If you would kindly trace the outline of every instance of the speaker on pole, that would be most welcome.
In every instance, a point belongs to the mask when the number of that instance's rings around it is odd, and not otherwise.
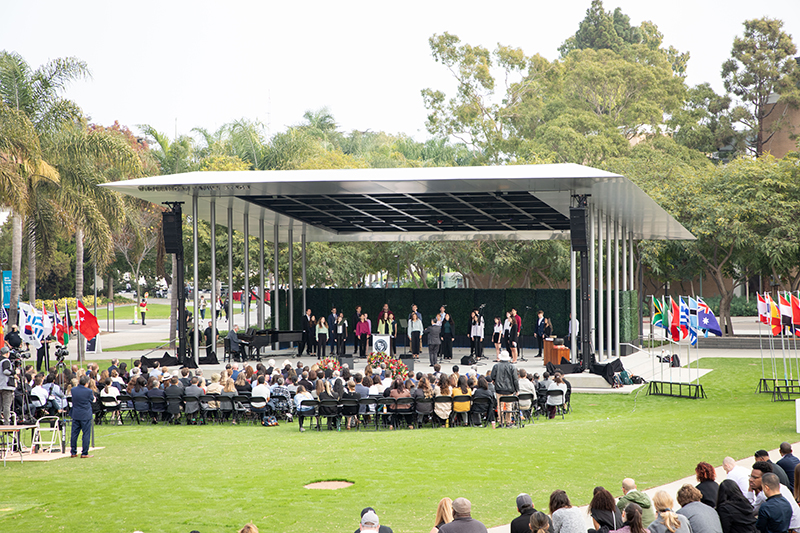
[[[587,209],[584,207],[570,207],[570,226],[571,242],[573,250],[577,252],[588,252],[587,217]]]
[[[168,211],[162,212],[162,228],[165,248],[165,252],[169,254],[181,253],[183,251],[182,242],[182,222],[180,212]]]

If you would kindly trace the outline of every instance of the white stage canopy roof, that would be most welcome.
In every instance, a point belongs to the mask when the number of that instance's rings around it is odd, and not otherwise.
[[[209,221],[212,199],[217,206],[217,224],[227,225],[227,207],[233,208],[233,229],[242,230],[244,216],[248,217],[251,234],[264,219],[266,236],[272,236],[277,222],[282,243],[287,241],[290,221],[297,232],[305,222],[308,241],[339,242],[350,241],[483,240],[530,240],[569,239],[569,209],[573,194],[591,194],[588,203],[602,215],[608,215],[636,239],[689,240],[696,238],[637,186],[625,177],[590,167],[574,164],[526,165],[418,168],[195,172],[122,181],[103,185],[120,192],[158,204],[168,201],[182,201],[184,214],[191,214],[192,198],[197,194],[199,218]]]

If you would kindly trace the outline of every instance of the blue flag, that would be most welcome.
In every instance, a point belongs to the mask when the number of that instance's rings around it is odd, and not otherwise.
[[[698,311],[698,305],[696,300],[692,297],[688,297],[689,328],[690,340],[691,345],[694,346],[697,344],[698,336],[698,319],[697,315]]]
[[[717,319],[707,304],[700,298],[698,298],[698,309],[697,313],[698,323],[700,328],[717,336],[722,336],[722,332]]]

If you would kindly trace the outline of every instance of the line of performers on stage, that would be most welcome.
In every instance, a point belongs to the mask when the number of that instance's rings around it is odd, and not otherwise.
[[[415,359],[419,359],[423,342],[427,340],[430,364],[436,364],[439,358],[451,360],[456,332],[455,324],[445,305],[441,306],[438,313],[426,323],[416,304],[412,305],[406,319],[398,321],[397,316],[386,303],[377,316],[375,329],[368,313],[363,311],[361,306],[357,307],[349,322],[343,313],[334,307],[329,315],[317,318],[310,308],[306,310],[301,322],[303,334],[298,353],[302,355],[305,349],[307,355],[323,359],[330,346],[330,355],[342,356],[347,354],[348,339],[353,344],[353,356],[366,357],[372,334],[389,335],[391,355],[396,355],[399,328],[406,328],[406,337],[403,341],[403,347],[408,342],[409,350]],[[504,348],[510,353],[512,362],[516,362],[519,355],[518,349],[522,330],[522,318],[513,307],[507,314],[504,321],[499,317],[494,318],[491,341],[496,350],[496,361]],[[470,342],[470,358],[482,359],[486,329],[481,307],[472,310],[467,327],[467,336]],[[545,318],[543,311],[538,311],[535,335],[539,340],[539,352],[537,356],[541,356],[542,339],[552,334],[552,325],[549,318]]]

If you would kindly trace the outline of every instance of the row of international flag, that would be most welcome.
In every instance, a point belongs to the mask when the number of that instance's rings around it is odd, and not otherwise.
[[[757,306],[760,323],[770,326],[772,334],[776,336],[780,335],[784,330],[784,326],[788,326],[795,335],[800,336],[800,298],[789,291],[777,294],[778,300],[777,302],[767,293],[757,295]]]
[[[709,332],[717,336],[723,336],[718,320],[708,305],[700,298],[687,297],[686,302],[681,295],[677,301],[670,296],[668,305],[665,298],[659,298],[653,297],[654,311],[652,323],[655,327],[659,327],[668,331],[675,343],[688,337],[692,346],[696,346],[699,332],[703,332],[706,338]]]
[[[99,333],[99,325],[95,316],[78,299],[76,321],[74,326],[67,303],[65,303],[65,312],[63,316],[60,314],[56,304],[53,305],[53,313],[49,313],[43,303],[40,310],[28,304],[20,302],[18,306],[19,312],[20,336],[23,342],[31,345],[36,349],[40,348],[45,338],[52,336],[56,338],[60,344],[66,346],[75,328],[90,341]],[[0,322],[4,330],[8,322],[8,315],[4,307],[0,307]]]

